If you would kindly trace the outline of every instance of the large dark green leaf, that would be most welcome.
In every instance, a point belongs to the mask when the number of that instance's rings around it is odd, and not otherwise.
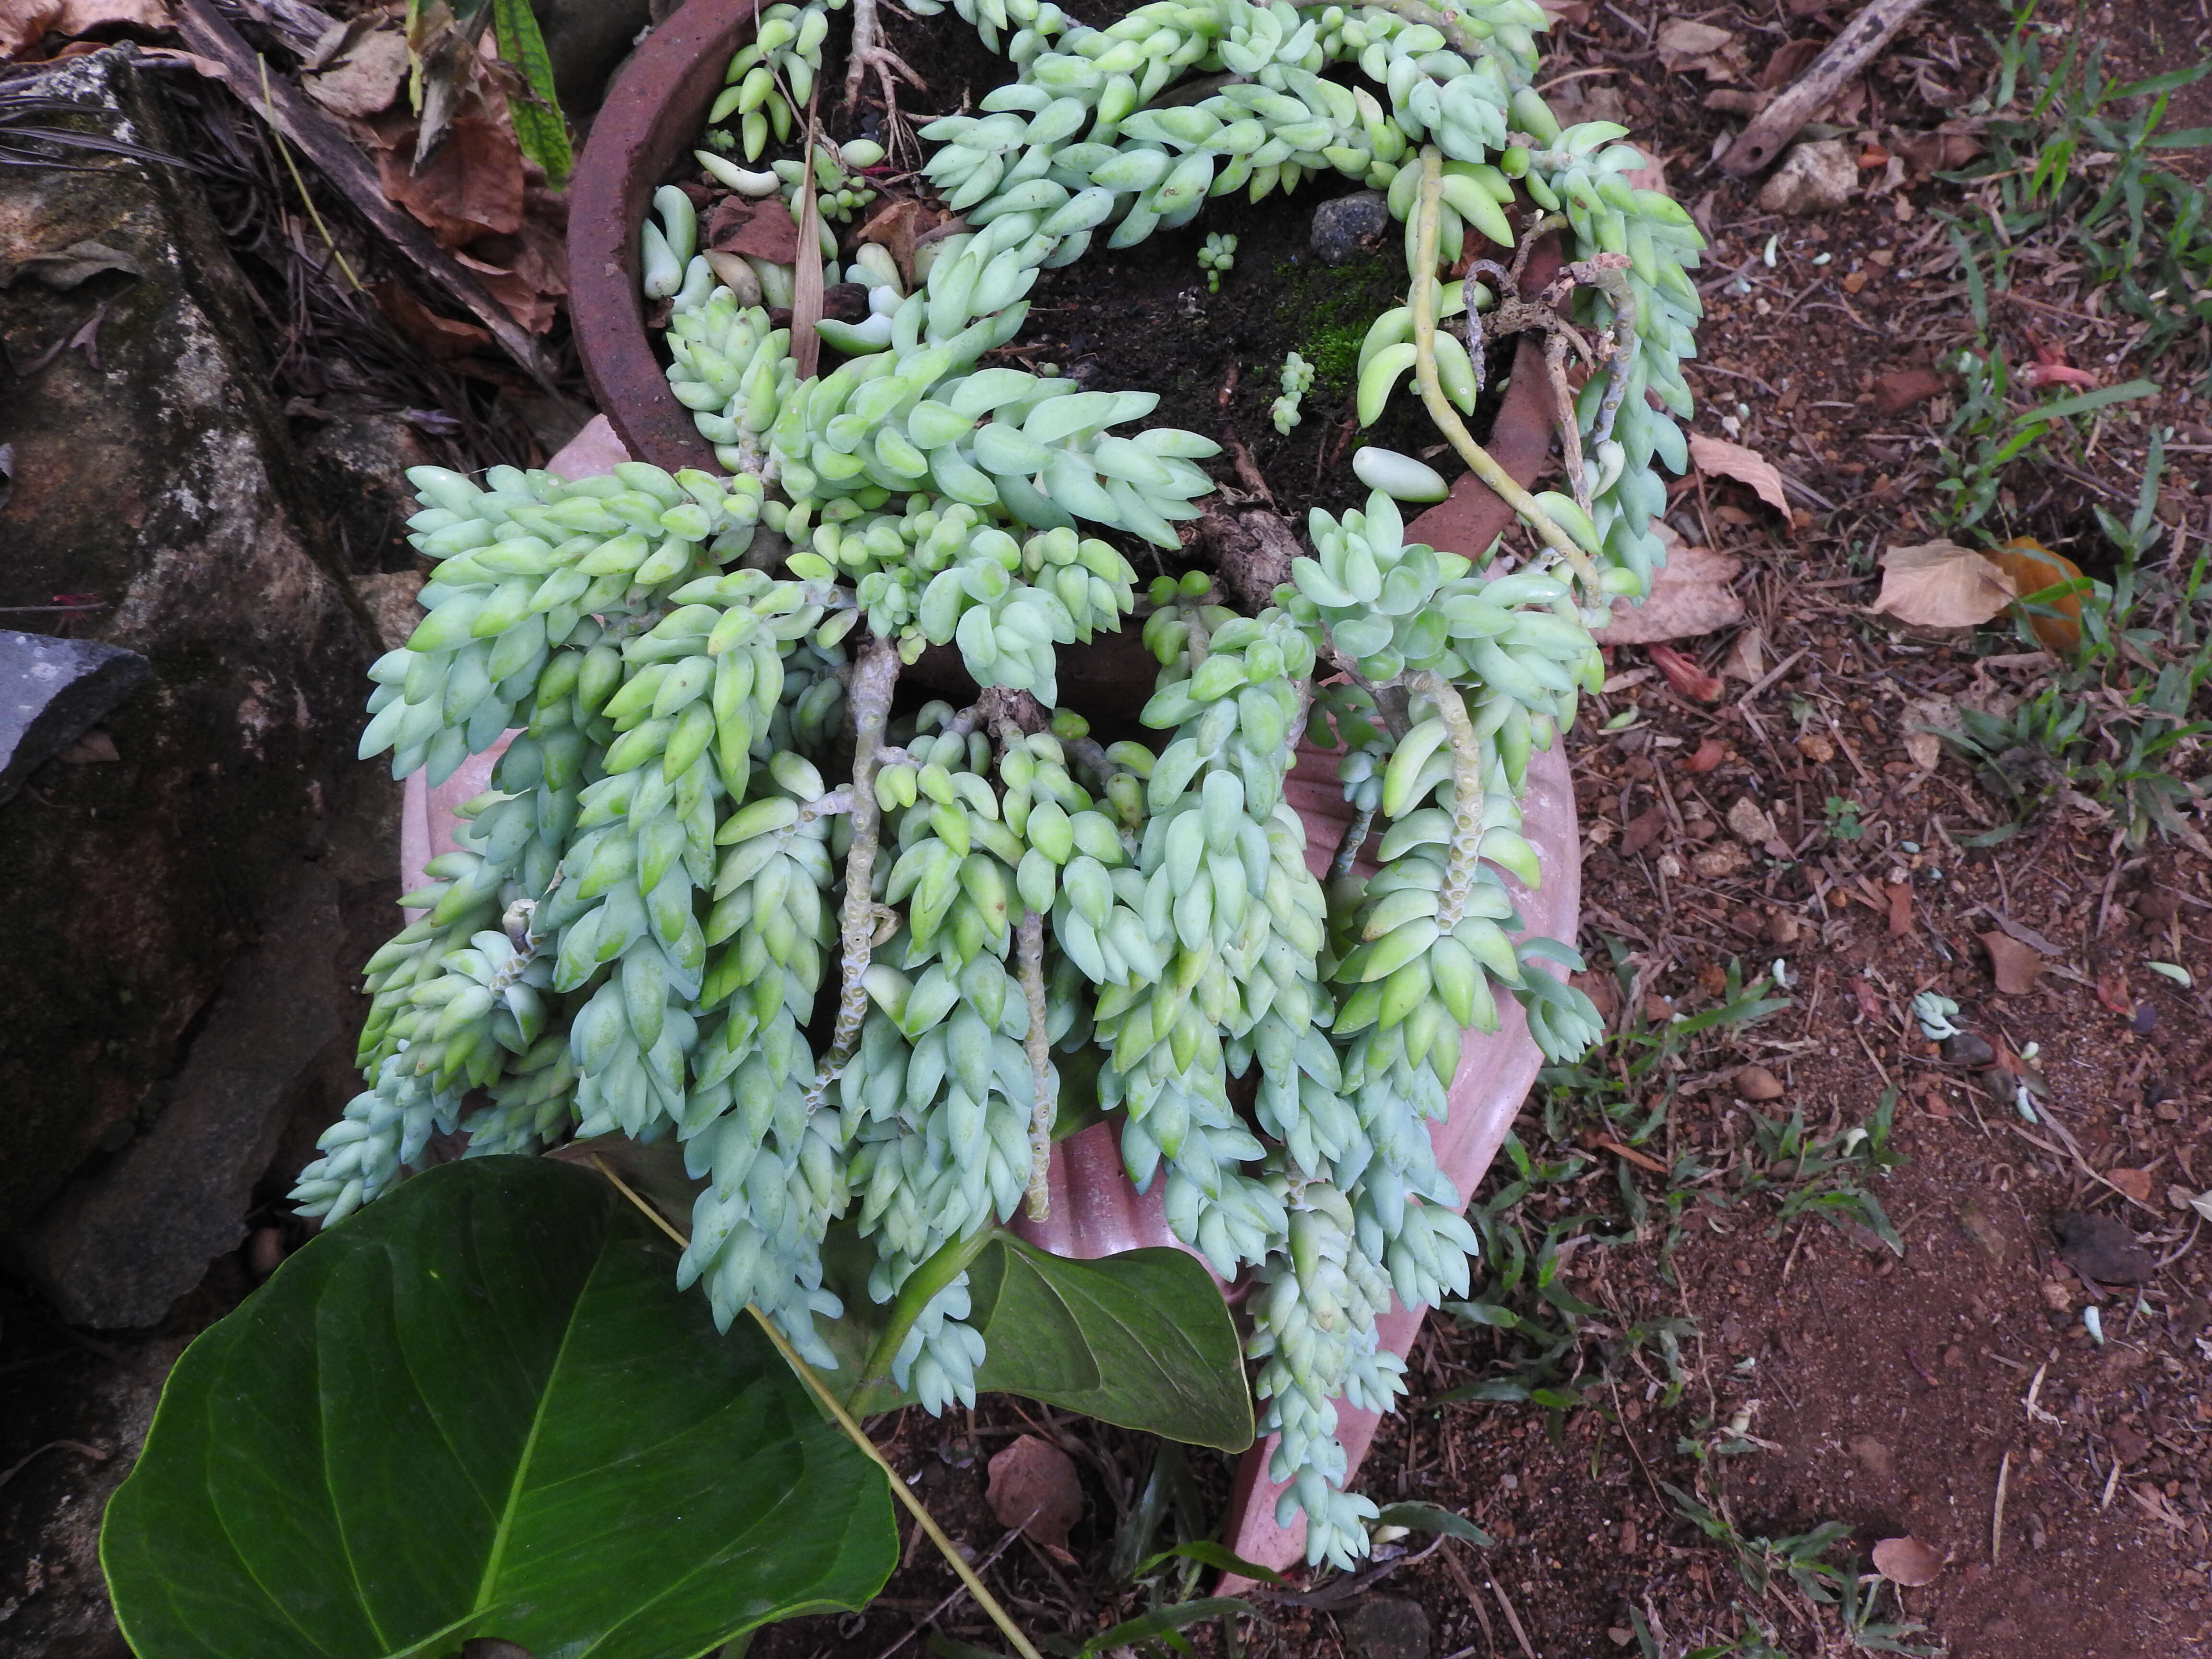
[[[769,1619],[866,1604],[896,1560],[896,1534],[884,1477],[817,1413],[769,1342],[747,1323],[717,1334],[702,1297],[674,1290],[671,1251],[599,1177],[546,1160],[501,1157],[434,1169],[307,1246],[246,1304],[192,1344],[171,1376],[141,1461],[108,1509],[101,1554],[121,1624],[139,1659],[354,1659],[451,1655],[470,1636],[507,1638],[545,1659],[689,1659]]]
[[[1019,1394],[1178,1441],[1235,1451],[1250,1444],[1254,1436],[1251,1401],[1233,1322],[1214,1279],[1194,1257],[1174,1249],[1143,1249],[1086,1262],[1052,1255],[1008,1237],[970,1269],[971,1291],[988,1352],[977,1377],[979,1387]]]
[[[1195,1258],[1174,1249],[1145,1249],[1089,1261],[1059,1257],[1001,1233],[969,1266],[974,1322],[985,1338],[988,1355],[976,1376],[980,1389],[1019,1395],[1188,1443],[1240,1450],[1254,1438],[1251,1401],[1233,1322],[1214,1280]],[[878,1413],[913,1401],[885,1382],[857,1404],[852,1395],[890,1317],[890,1308],[871,1303],[866,1290],[874,1249],[849,1223],[833,1226],[824,1249],[825,1284],[844,1301],[846,1315],[819,1328],[841,1364],[823,1379],[858,1411]],[[602,1162],[680,1231],[688,1228],[692,1201],[703,1185],[684,1174],[681,1151],[667,1142],[644,1146],[613,1137],[575,1144],[556,1154],[584,1165]]]

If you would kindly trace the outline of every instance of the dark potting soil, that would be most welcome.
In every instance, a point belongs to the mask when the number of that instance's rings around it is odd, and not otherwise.
[[[1236,444],[1247,447],[1278,511],[1297,526],[1315,506],[1336,513],[1363,505],[1369,491],[1352,473],[1352,455],[1364,443],[1419,455],[1447,471],[1457,470],[1407,378],[1375,426],[1361,429],[1353,414],[1358,356],[1370,325],[1383,313],[1406,302],[1407,278],[1398,224],[1348,264],[1326,264],[1310,246],[1316,209],[1363,186],[1331,173],[1253,204],[1242,191],[1212,201],[1193,222],[1116,251],[1101,236],[1076,263],[1040,276],[1021,335],[989,361],[1072,375],[1090,388],[1156,392],[1161,403],[1143,425],[1179,427],[1222,442],[1224,453],[1205,465],[1233,501],[1253,495],[1231,461]],[[939,115],[969,111],[1015,70],[951,12],[933,19],[891,18],[888,40],[928,88],[900,88],[900,115],[915,130]],[[832,137],[886,137],[872,76],[857,112],[842,108],[842,62],[825,63],[822,109]],[[1315,368],[1299,425],[1279,435],[1270,420],[1286,356],[1295,350]],[[1145,576],[1189,568],[1197,550],[1182,556],[1112,534]],[[1482,399],[1468,423],[1478,439],[1486,438],[1510,361],[1510,348],[1494,354]],[[1235,264],[1210,293],[1196,257],[1211,232],[1236,236]],[[892,196],[917,195],[933,204],[926,177],[893,174],[843,233],[844,242]]]

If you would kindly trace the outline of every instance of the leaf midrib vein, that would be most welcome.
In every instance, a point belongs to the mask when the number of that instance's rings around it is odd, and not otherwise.
[[[529,1475],[539,1437],[573,1337],[578,1328],[580,1311],[605,1263],[606,1251],[604,1243],[590,1273],[572,1303],[551,1366],[547,1373],[504,1504],[501,1508],[473,1611],[478,1614],[492,1605],[491,1592],[500,1573],[522,1491]]]

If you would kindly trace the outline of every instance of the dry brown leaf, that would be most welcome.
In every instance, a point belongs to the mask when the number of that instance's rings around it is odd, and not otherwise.
[[[706,216],[704,246],[714,250],[760,258],[775,264],[789,264],[795,263],[799,244],[798,225],[780,197],[751,199],[732,194],[718,200]]]
[[[1806,37],[1786,40],[1773,52],[1756,77],[1756,85],[1771,91],[1779,89],[1795,80],[1825,49],[1827,43],[1815,38]]]
[[[1878,413],[1893,417],[1942,392],[1948,384],[1946,377],[1923,367],[1887,371],[1876,377],[1873,387],[1874,405]]]
[[[2150,1205],[2154,1180],[2148,1170],[2135,1168],[2114,1168],[2106,1171],[2106,1179],[2132,1200],[2147,1206]]]
[[[1989,956],[1996,988],[2007,995],[2025,995],[2035,990],[2043,966],[2043,957],[2034,948],[1999,930],[1978,935]]]
[[[421,346],[434,361],[450,362],[466,356],[491,343],[491,334],[483,327],[434,313],[402,284],[386,281],[368,284],[380,313],[403,337]]]
[[[1875,1544],[1870,1555],[1875,1571],[1896,1584],[1906,1587],[1920,1587],[1929,1583],[1939,1575],[1945,1562],[1942,1553],[1917,1538],[1910,1535],[1881,1540]]]
[[[1083,1515],[1085,1501],[1073,1461],[1056,1446],[1036,1436],[1024,1433],[989,1461],[987,1498],[994,1516],[1004,1527],[1022,1528],[1032,1540],[1048,1550],[1064,1553],[1069,1531]]]
[[[73,39],[100,28],[116,27],[158,33],[173,27],[165,0],[0,0],[0,60],[10,59],[34,46],[50,33]]]
[[[1674,545],[1669,547],[1666,563],[1656,574],[1650,595],[1639,605],[1624,599],[1614,601],[1613,619],[1593,635],[1601,646],[1645,644],[1700,636],[1744,621],[1743,602],[1729,586],[1742,572],[1741,560],[1706,548]]]
[[[1620,853],[1623,858],[1633,858],[1656,844],[1668,830],[1668,820],[1662,807],[1655,805],[1626,823],[1623,829]]]
[[[2032,596],[2051,587],[2081,580],[2084,574],[2075,562],[2046,548],[2031,538],[2018,537],[1994,550],[1988,556],[2005,574],[2022,597]],[[2039,608],[2056,614],[2028,616],[2029,629],[2045,648],[2058,655],[2070,656],[2080,648],[2082,641],[2081,592],[2076,592],[2042,604]]]
[[[1670,73],[1700,71],[1713,78],[1730,78],[1735,72],[1727,60],[1731,53],[1739,59],[1745,54],[1735,33],[1716,26],[1678,18],[1661,27],[1653,42],[1663,66]]]
[[[386,197],[429,228],[441,247],[458,247],[483,234],[512,234],[524,223],[526,178],[521,154],[505,112],[463,114],[453,121],[445,143],[420,173],[410,170],[410,150],[402,146],[378,155],[380,184]]]
[[[1666,644],[1653,644],[1646,648],[1651,662],[1659,668],[1674,690],[1683,696],[1702,702],[1717,701],[1724,690],[1722,680],[1705,672],[1694,660]]]
[[[1902,722],[1902,741],[1910,761],[1922,772],[1934,772],[1943,752],[1938,732],[1958,730],[1960,724],[1957,705],[1952,698],[1939,695],[1910,700],[1905,707]]]
[[[913,264],[918,238],[936,218],[917,198],[902,198],[886,202],[854,235],[855,242],[878,242],[891,254],[904,285],[913,287]]]
[[[1888,548],[1882,555],[1883,584],[1871,610],[1916,626],[1953,628],[1978,626],[1998,615],[2016,597],[2010,579],[1980,554],[1942,538],[1923,544]]]
[[[358,40],[342,56],[323,71],[301,76],[301,85],[312,99],[337,115],[362,119],[389,108],[409,70],[409,57],[404,33],[396,27],[374,29]]]
[[[1899,152],[1923,175],[1961,167],[1982,153],[1983,146],[1972,133],[1940,131],[1905,135],[1896,142]]]
[[[514,235],[479,237],[465,252],[456,251],[457,262],[478,274],[485,289],[521,326],[535,333],[547,332],[559,311],[557,298],[568,292],[565,243],[558,234],[535,219],[527,219]]]
[[[1887,918],[1888,933],[1893,937],[1906,937],[1914,932],[1914,905],[1910,883],[1886,884],[1885,891],[1888,908]]]
[[[1687,445],[1693,466],[1703,474],[1732,478],[1750,485],[1763,501],[1788,516],[1789,509],[1783,479],[1778,470],[1754,450],[1727,441],[1697,434],[1690,438]]]
[[[1732,643],[1723,667],[1723,677],[1754,684],[1764,677],[1765,671],[1763,635],[1759,628],[1753,626],[1741,629]]]

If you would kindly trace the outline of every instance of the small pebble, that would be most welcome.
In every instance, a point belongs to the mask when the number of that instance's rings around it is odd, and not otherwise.
[[[1379,191],[1360,191],[1321,204],[1316,210],[1310,237],[1310,250],[1325,264],[1334,266],[1345,265],[1370,252],[1376,242],[1392,224],[1386,196]]]
[[[1942,1059],[1952,1064],[1977,1067],[1989,1066],[1995,1057],[1991,1045],[1978,1033],[1959,1030],[1942,1042]]]
[[[1785,1091],[1784,1085],[1771,1071],[1762,1066],[1748,1065],[1738,1069],[1734,1080],[1735,1088],[1743,1099],[1756,1102],[1765,1102],[1780,1098]]]

